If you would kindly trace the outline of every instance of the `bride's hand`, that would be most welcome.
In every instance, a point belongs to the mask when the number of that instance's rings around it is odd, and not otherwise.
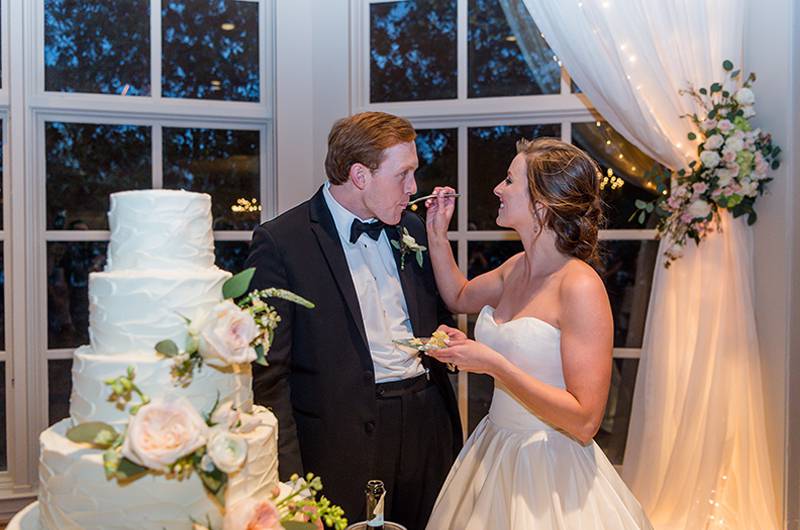
[[[451,219],[453,215],[455,207],[455,197],[442,197],[442,195],[457,193],[452,187],[434,187],[433,193],[439,195],[438,197],[425,200],[425,205],[427,209],[426,218],[426,227],[429,237],[436,236],[446,238]]]
[[[440,331],[445,333],[449,336],[446,342],[448,345],[452,345],[463,342],[467,340],[467,335],[459,329],[455,328],[443,324],[438,327],[436,331]]]
[[[499,364],[504,358],[497,352],[484,344],[472,340],[467,339],[452,344],[446,348],[428,351],[428,355],[444,363],[449,363],[454,365],[458,370],[475,373],[492,375],[496,370]]]

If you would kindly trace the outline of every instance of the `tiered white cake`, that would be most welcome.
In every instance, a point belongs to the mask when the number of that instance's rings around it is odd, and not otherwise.
[[[112,194],[109,216],[111,235],[106,271],[91,274],[89,282],[91,344],[76,349],[72,371],[73,383],[69,417],[42,432],[39,475],[41,524],[48,530],[83,529],[191,529],[191,519],[221,528],[222,514],[218,505],[206,491],[196,473],[182,481],[151,473],[124,485],[105,478],[101,451],[71,442],[64,435],[71,426],[88,421],[102,421],[120,427],[130,416],[108,400],[110,391],[103,381],[124,374],[128,366],[135,367],[135,382],[151,399],[170,394],[187,397],[200,414],[209,412],[218,398],[256,415],[261,425],[245,435],[249,447],[245,467],[229,477],[225,504],[229,505],[246,496],[266,496],[277,483],[277,420],[267,409],[252,406],[251,372],[248,364],[222,370],[205,364],[186,388],[175,385],[170,375],[171,362],[160,357],[153,348],[158,341],[171,338],[178,346],[186,343],[187,327],[183,317],[208,309],[222,300],[221,287],[231,274],[215,267],[209,195],[181,191],[147,190]]]

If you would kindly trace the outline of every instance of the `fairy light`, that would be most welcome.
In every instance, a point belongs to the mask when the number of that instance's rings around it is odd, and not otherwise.
[[[249,213],[258,212],[262,211],[262,206],[258,202],[257,198],[253,198],[249,200],[245,198],[238,198],[235,204],[230,207],[231,211],[235,213]]]
[[[600,183],[600,189],[604,191],[606,187],[610,187],[610,191],[614,191],[620,188],[624,185],[624,180],[613,173],[613,169],[609,168],[606,175],[602,179]]]

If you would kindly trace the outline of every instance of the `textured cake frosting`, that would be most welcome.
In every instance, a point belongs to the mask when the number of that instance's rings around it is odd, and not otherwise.
[[[277,421],[270,411],[252,405],[252,379],[250,365],[222,368],[204,365],[187,386],[177,386],[170,373],[171,363],[155,353],[154,344],[168,338],[183,346],[187,337],[186,317],[191,318],[222,301],[222,285],[231,274],[215,267],[209,195],[159,189],[112,194],[109,215],[111,238],[106,271],[89,275],[90,343],[75,350],[70,416],[40,434],[41,450],[39,472],[41,522],[46,529],[191,529],[191,518],[221,526],[222,512],[216,500],[207,493],[196,473],[181,481],[152,473],[124,484],[105,479],[101,451],[71,442],[64,436],[72,425],[89,421],[102,421],[122,428],[130,415],[107,399],[111,391],[104,382],[124,374],[129,366],[135,369],[135,384],[151,398],[173,395],[187,398],[198,412],[206,415],[218,400],[255,415],[259,425],[245,436],[248,446],[246,466],[230,476],[225,496],[227,505],[247,496],[266,496],[277,483]]]

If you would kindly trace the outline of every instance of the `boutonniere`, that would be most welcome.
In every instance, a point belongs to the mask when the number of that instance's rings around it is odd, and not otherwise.
[[[397,232],[400,236],[400,240],[391,240],[392,247],[393,246],[401,252],[400,265],[401,270],[404,270],[406,255],[411,253],[415,254],[417,264],[421,267],[423,266],[423,252],[427,250],[425,246],[418,244],[413,236],[412,237],[404,226]]]

